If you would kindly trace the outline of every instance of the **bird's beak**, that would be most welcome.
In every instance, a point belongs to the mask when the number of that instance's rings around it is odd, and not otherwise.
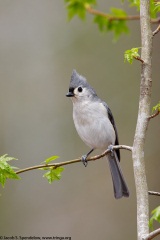
[[[66,95],[66,97],[74,97],[74,93],[70,92],[69,91]]]

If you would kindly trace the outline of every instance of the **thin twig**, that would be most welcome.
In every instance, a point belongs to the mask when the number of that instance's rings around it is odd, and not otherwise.
[[[159,25],[155,31],[153,32],[153,36],[157,34],[160,30],[160,23]]]
[[[133,20],[140,20],[140,16],[138,15],[131,15],[118,17],[110,15],[111,14],[107,14],[101,11],[95,9],[90,6],[87,5],[86,8],[87,11],[91,14],[104,17],[111,21],[116,20],[128,20],[126,21],[130,20],[128,21]],[[156,18],[158,19],[151,19],[151,22],[155,24],[156,23],[160,23],[160,18]]]
[[[126,16],[116,17],[109,14],[107,14],[98,10],[94,9],[90,7],[86,7],[86,10],[90,13],[94,15],[96,15],[108,18],[110,21],[115,20],[138,20],[140,19],[139,15],[135,16]]]
[[[151,195],[160,196],[160,192],[150,191],[148,191],[149,195]]]
[[[143,64],[144,62],[141,58],[137,56],[138,57],[134,57],[135,59],[141,61]]]
[[[160,228],[158,228],[158,229],[153,231],[147,235],[147,236],[142,239],[143,240],[150,240],[154,238],[160,234]]]
[[[17,171],[16,174],[18,174],[32,170],[37,169],[47,168],[51,167],[56,168],[62,166],[71,164],[81,162],[81,158],[79,158],[77,159],[71,160],[63,162],[51,164],[42,164],[30,167],[23,169]],[[99,159],[103,157],[109,153],[111,151],[108,149],[100,155],[98,155],[88,158],[87,161],[94,161]],[[115,145],[117,146],[113,146],[113,148],[114,150],[119,149],[123,149],[127,150],[132,151],[132,147],[124,145]]]
[[[160,114],[160,113],[159,109],[157,112],[148,117],[148,121],[149,120],[155,117]]]

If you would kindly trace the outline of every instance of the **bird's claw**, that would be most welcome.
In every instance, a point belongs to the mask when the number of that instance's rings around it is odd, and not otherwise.
[[[88,163],[87,159],[87,155],[83,155],[81,158],[81,160],[85,167],[87,167]]]
[[[113,150],[114,152],[113,145],[109,145],[108,148],[108,149],[111,153],[111,156],[114,156],[114,154]]]

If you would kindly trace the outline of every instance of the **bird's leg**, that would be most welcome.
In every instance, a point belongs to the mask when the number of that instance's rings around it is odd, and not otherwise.
[[[81,160],[83,163],[85,167],[87,167],[88,161],[87,162],[87,157],[92,153],[94,149],[91,149],[87,154],[82,156],[81,159]]]
[[[114,158],[114,152],[113,145],[109,145],[108,148],[110,150],[112,158],[113,156]]]

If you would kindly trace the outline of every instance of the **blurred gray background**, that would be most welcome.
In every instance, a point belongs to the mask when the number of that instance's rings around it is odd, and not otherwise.
[[[88,16],[85,22],[81,22],[77,17],[68,23],[66,11],[63,0],[0,0],[0,107],[1,111],[0,124],[0,156],[6,153],[19,159],[17,162],[11,163],[21,168],[37,165],[52,155],[60,155],[58,162],[77,158],[89,150],[79,138],[74,127],[72,119],[72,102],[65,97],[73,68],[86,77],[91,85],[95,88],[99,96],[108,103],[114,115],[118,129],[121,144],[132,145],[136,123],[138,106],[140,75],[140,63],[135,61],[133,65],[124,64],[123,55],[126,49],[141,47],[139,22],[130,22],[129,26],[131,30],[130,35],[122,36],[117,43],[112,43],[112,34],[101,34],[92,21],[92,17]],[[22,180],[8,180],[5,189],[0,188],[0,236],[46,236],[71,237],[76,240],[87,239],[115,240],[136,239],[136,202],[131,153],[121,149],[121,165],[131,193],[130,199],[114,200],[111,178],[107,163],[105,159],[89,163],[87,169],[80,163],[66,166],[61,180],[49,185],[46,179],[42,178],[43,172],[39,170],[32,171],[21,174]],[[146,169],[149,189],[160,191],[159,176],[159,136],[160,132],[159,117],[151,121],[148,130],[146,142]],[[159,100],[160,83],[159,78],[159,58],[160,54],[159,41],[159,34],[154,37],[153,62],[153,79],[152,106],[156,105]],[[111,6],[120,7],[120,3],[115,2],[98,0],[98,8],[108,11]],[[158,198],[150,196],[150,209],[155,208],[160,202]]]

